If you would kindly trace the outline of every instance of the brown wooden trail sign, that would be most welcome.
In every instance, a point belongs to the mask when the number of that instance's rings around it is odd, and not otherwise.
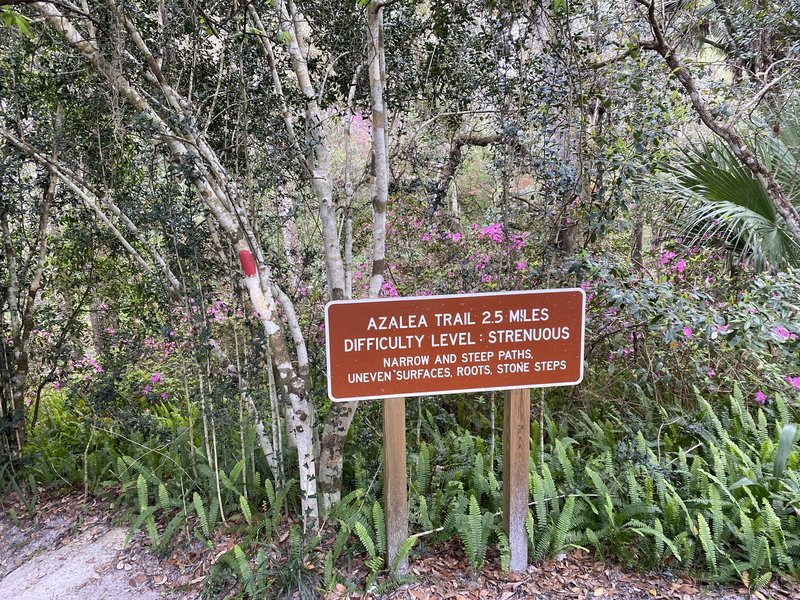
[[[384,399],[384,494],[387,529],[387,563],[391,568],[400,545],[407,537],[407,488],[405,466],[405,397],[413,396],[497,390],[505,390],[504,445],[504,519],[509,538],[512,571],[524,570],[527,565],[527,537],[524,526],[528,502],[528,468],[530,452],[530,388],[578,384],[583,376],[585,313],[585,293],[578,288],[331,302],[326,307],[326,341],[329,395],[333,401]],[[405,561],[394,569],[398,575],[407,571]]]

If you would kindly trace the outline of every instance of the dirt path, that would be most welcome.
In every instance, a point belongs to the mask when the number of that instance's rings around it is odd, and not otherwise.
[[[186,574],[170,561],[159,561],[138,538],[127,548],[122,548],[128,529],[112,525],[108,508],[95,501],[91,506],[82,505],[77,497],[69,496],[39,507],[35,518],[13,522],[6,516],[0,516],[0,597],[16,600],[78,600],[125,599],[156,600],[164,598],[187,600],[199,597],[197,590],[185,590]]]

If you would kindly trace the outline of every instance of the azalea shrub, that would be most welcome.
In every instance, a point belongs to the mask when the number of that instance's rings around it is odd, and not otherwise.
[[[652,246],[640,266],[611,248],[598,255],[586,254],[557,261],[538,240],[491,215],[485,222],[463,223],[457,227],[435,226],[413,212],[403,220],[396,218],[392,234],[401,250],[390,265],[382,296],[399,296],[485,292],[502,290],[580,287],[586,291],[586,378],[572,394],[591,400],[621,400],[627,403],[682,405],[694,402],[695,389],[709,395],[729,395],[736,383],[751,402],[764,405],[773,401],[778,394],[795,401],[800,395],[800,312],[796,300],[800,295],[800,271],[771,274],[753,271],[745,264],[730,265],[729,258],[716,248],[686,247],[677,241],[667,248]],[[367,264],[361,264],[354,275],[354,287],[368,285]]]
[[[796,401],[800,396],[800,312],[795,302],[800,295],[800,274],[796,271],[771,275],[743,270],[733,275],[721,275],[712,263],[720,257],[699,251],[682,258],[673,251],[665,251],[643,271],[633,271],[618,263],[585,259],[576,265],[588,298],[587,331],[588,383],[596,389],[600,381],[605,382],[603,389],[614,397],[665,400],[681,405],[693,399],[695,389],[711,395],[729,395],[737,383],[751,402],[763,405],[774,401],[778,394]]]

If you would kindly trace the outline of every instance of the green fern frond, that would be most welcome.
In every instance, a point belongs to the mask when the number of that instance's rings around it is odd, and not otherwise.
[[[660,519],[656,518],[653,527],[656,533],[654,535],[654,562],[658,563],[663,559],[666,540]],[[675,557],[680,561],[679,554]]]
[[[274,506],[276,502],[276,497],[274,484],[271,480],[267,478],[264,483],[265,490],[267,497],[268,502],[270,507]]]
[[[785,399],[781,393],[777,392],[774,395],[774,405],[781,419],[775,423],[776,430],[780,430],[784,426],[789,424],[792,420]]]
[[[376,557],[376,550],[374,542],[366,528],[360,521],[356,521],[353,526],[353,530],[367,553],[371,557]]]
[[[697,534],[705,553],[707,566],[712,573],[716,574],[718,569],[716,550],[708,524],[706,520],[701,513],[698,513],[697,518]]]
[[[759,439],[762,443],[766,441],[769,437],[767,421],[766,416],[762,408],[759,408],[757,414],[757,423],[758,435]]]
[[[555,445],[556,449],[556,454],[563,473],[567,482],[571,488],[575,488],[575,475],[574,470],[566,449],[560,439],[556,439]]]
[[[551,549],[551,554],[556,554],[562,550],[565,546],[567,536],[573,525],[572,521],[575,504],[575,496],[569,496],[566,501],[563,509],[560,515],[555,531],[552,548]]]
[[[245,464],[244,459],[240,459],[234,466],[230,474],[230,480],[233,482],[237,482],[243,472]]]
[[[544,484],[544,492],[545,496],[550,502],[550,511],[553,519],[557,519],[560,512],[560,503],[558,500],[558,490],[551,472],[547,464],[546,463],[542,465],[542,477]]]
[[[408,537],[398,548],[394,559],[391,566],[391,572],[396,574],[398,567],[410,554],[418,538],[416,537]]]
[[[589,476],[592,481],[597,492],[598,496],[602,498],[606,496],[611,497],[609,489],[600,477],[598,473],[588,466],[585,466],[585,473]]]
[[[157,548],[159,541],[159,537],[155,521],[151,515],[145,519],[145,524],[149,537],[152,548]]]
[[[498,541],[498,546],[501,569],[504,573],[508,573],[510,568],[510,549],[508,537],[502,529],[498,529],[496,533]]]
[[[204,504],[200,495],[196,492],[193,493],[193,504],[199,519],[202,530],[206,537],[210,537],[210,529],[208,517]]]
[[[750,589],[754,591],[758,590],[764,587],[771,581],[773,573],[768,571],[763,573],[751,581]]]
[[[147,482],[143,474],[139,473],[137,480],[137,490],[140,513],[147,509],[148,503],[148,487]]]
[[[239,495],[239,504],[242,514],[245,518],[246,522],[252,526],[252,515],[250,507],[248,501],[243,495]]]
[[[632,503],[635,504],[641,502],[641,488],[636,479],[634,471],[632,466],[628,466],[626,470],[626,478],[628,491],[628,495]]]
[[[661,512],[657,506],[640,501],[635,503],[626,504],[617,511],[614,520],[619,524],[623,524],[632,519],[642,518]]]
[[[386,552],[387,546],[386,529],[385,514],[379,502],[375,501],[372,508],[372,513],[373,525],[376,536],[376,544],[378,553],[382,555]]]
[[[421,495],[427,493],[431,472],[430,448],[424,441],[420,443],[419,452],[417,458],[415,484],[416,484],[417,492]]]
[[[163,554],[167,551],[168,545],[170,540],[174,534],[186,519],[186,512],[180,511],[174,515],[165,528],[158,543],[158,551]]]
[[[755,551],[755,536],[751,519],[747,515],[741,508],[739,511],[740,522],[740,526],[738,530],[739,536],[743,543],[745,548],[750,555]]]
[[[603,561],[604,559],[603,549],[599,538],[597,534],[598,533],[591,529],[585,529],[585,535],[590,544],[592,545],[597,553],[600,560]]]
[[[664,535],[660,522],[656,519],[657,527],[651,527],[639,521],[630,521],[628,530],[633,532],[642,537],[648,535],[654,538],[657,560],[660,560],[663,555],[665,545],[679,562],[681,557],[677,547],[671,540]]]
[[[134,519],[123,543],[123,548],[127,547],[133,536],[145,522],[147,518],[152,518],[152,516],[159,508],[152,506],[147,508],[139,515]]]
[[[160,483],[158,489],[159,507],[162,509],[168,509],[171,503],[170,497],[168,491],[166,487],[163,483]]]
[[[335,539],[332,550],[332,560],[335,562],[339,557],[347,541],[350,536],[351,530],[349,526],[341,521],[339,521],[340,528]]]
[[[718,437],[721,437],[725,429],[719,419],[710,403],[702,396],[697,388],[694,388],[695,394],[699,405],[703,412],[703,415],[710,424]]]
[[[252,582],[253,574],[248,560],[241,547],[237,543],[233,549],[235,561],[238,571],[238,573],[246,587]]]
[[[548,510],[545,497],[544,483],[537,471],[533,471],[530,476],[531,490],[534,502],[534,506],[536,514],[536,521],[538,526],[541,527],[546,524],[548,515]]]
[[[485,559],[485,547],[481,553],[483,542],[483,532],[482,528],[483,522],[480,508],[474,495],[470,496],[468,513],[459,517],[457,524],[457,530],[464,546],[465,553],[473,569],[477,571],[481,568]]]
[[[327,592],[333,592],[337,579],[334,569],[333,551],[328,551],[325,556],[323,568],[323,575],[324,587]]]
[[[529,549],[535,548],[537,539],[533,517],[530,511],[526,514],[525,527],[528,537],[528,545]]]
[[[426,497],[421,495],[418,497],[418,501],[419,511],[418,516],[419,522],[422,527],[426,529],[433,529],[434,527],[432,521],[430,517],[430,513],[427,502]]]
[[[717,486],[711,486],[709,490],[709,494],[710,510],[712,523],[714,543],[720,548],[722,544],[722,536],[724,528],[724,519],[721,498]]]

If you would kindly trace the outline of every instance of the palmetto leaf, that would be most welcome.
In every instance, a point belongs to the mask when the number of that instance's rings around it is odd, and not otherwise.
[[[682,219],[683,233],[693,245],[723,244],[752,262],[753,266],[762,269],[800,266],[800,245],[789,233],[763,183],[744,168],[728,148],[716,140],[686,152],[683,164],[672,169],[674,179],[666,185],[668,190],[685,203],[689,211]],[[796,146],[786,145],[776,138],[769,138],[754,145],[764,163],[774,174],[795,205],[800,207],[800,187],[797,183],[800,166],[800,152]],[[786,127],[786,135],[793,135],[794,127]],[[794,122],[791,118],[784,122]]]

